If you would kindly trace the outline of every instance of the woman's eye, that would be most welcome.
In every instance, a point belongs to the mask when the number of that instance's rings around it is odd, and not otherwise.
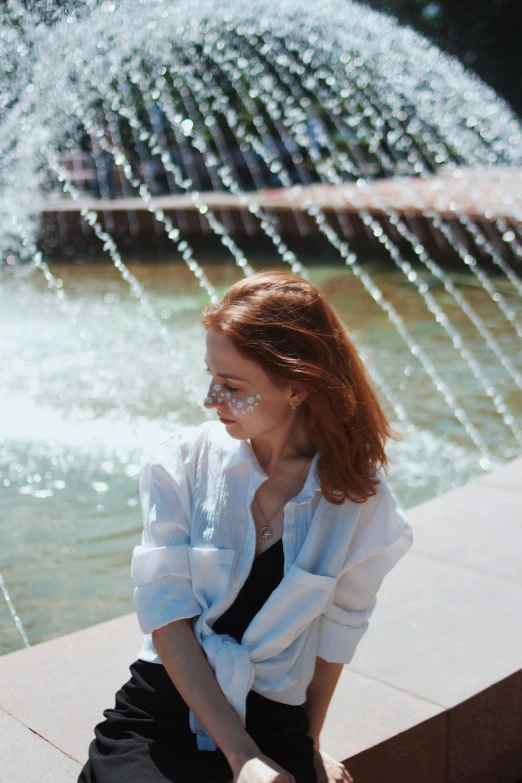
[[[234,392],[238,391],[238,387],[232,387],[227,384],[222,384],[222,387],[229,392]],[[211,374],[211,373],[210,369],[206,367],[204,370],[207,373]]]

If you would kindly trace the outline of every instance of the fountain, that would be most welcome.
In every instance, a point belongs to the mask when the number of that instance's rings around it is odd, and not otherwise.
[[[0,372],[4,442],[0,452],[0,473],[6,505],[19,515],[19,537],[3,545],[9,553],[0,585],[14,621],[0,650],[1,654],[132,609],[127,557],[140,528],[136,481],[141,453],[181,423],[196,422],[209,415],[202,406],[206,378],[192,360],[203,347],[197,313],[240,275],[250,275],[268,261],[320,282],[359,340],[393,423],[408,437],[389,446],[395,463],[391,480],[406,506],[453,488],[521,453],[522,427],[520,343],[522,333],[521,126],[507,105],[484,83],[421,36],[354,2],[235,2],[231,9],[207,0],[66,3],[59,7],[10,1],[2,7],[1,31],[3,47],[0,187],[3,368]],[[38,585],[20,587],[29,552],[26,541],[37,531],[38,555],[45,555]],[[137,264],[129,250],[149,243],[182,264]],[[33,600],[39,590],[47,607],[61,591],[64,567],[72,587],[53,618]],[[106,560],[103,578],[98,571],[100,556]],[[310,259],[309,246],[324,259]]]

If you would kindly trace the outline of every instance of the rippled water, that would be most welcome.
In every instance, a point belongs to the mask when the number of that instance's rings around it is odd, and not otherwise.
[[[96,350],[91,358],[71,321],[37,270],[21,272],[3,267],[0,291],[0,389],[2,442],[0,449],[0,573],[32,644],[133,611],[130,563],[132,548],[140,541],[141,525],[137,477],[141,456],[179,425],[197,423],[212,416],[199,405],[209,384],[204,369],[204,331],[197,320],[208,299],[189,270],[181,263],[128,264],[148,293],[156,313],[176,344],[176,352],[171,354],[115,269],[103,263],[53,265],[52,272],[61,279],[70,311]],[[449,490],[482,473],[477,450],[391,324],[347,268],[323,265],[310,268],[310,274],[343,318],[371,367],[376,366],[418,429],[399,443],[390,442],[390,483],[406,508]],[[398,271],[386,265],[368,264],[377,285],[402,314],[410,330],[481,433],[498,465],[520,454],[520,448],[411,285]],[[431,289],[517,417],[522,421],[522,402],[513,385],[471,324],[435,279]],[[522,365],[514,333],[488,295],[475,287],[473,278],[461,275],[453,276],[513,362]],[[19,649],[24,645],[4,600],[0,604],[0,654]],[[216,263],[203,265],[206,273],[220,293],[242,275],[234,265]],[[522,304],[512,296],[504,277],[493,281],[522,316]],[[111,394],[111,386],[127,412],[126,421]],[[268,259],[252,265],[258,271],[271,265]],[[401,429],[386,401],[382,400],[394,424]]]

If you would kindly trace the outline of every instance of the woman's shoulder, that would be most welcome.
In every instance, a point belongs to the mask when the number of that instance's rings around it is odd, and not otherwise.
[[[376,508],[385,509],[401,523],[408,525],[409,524],[404,510],[386,476],[382,470],[376,470],[375,474],[378,479],[378,483],[376,487],[376,494],[370,498]]]
[[[386,545],[398,536],[403,535],[411,538],[412,532],[411,525],[403,508],[383,471],[377,470],[374,477],[378,479],[375,489],[375,494],[369,497],[360,506],[352,543],[356,543],[360,540]]]
[[[410,523],[402,506],[395,494],[384,472],[376,469],[372,477],[377,480],[374,487],[375,492],[363,501],[358,501],[347,499],[340,505],[330,507],[330,513],[336,521],[343,536],[354,541],[361,535],[368,536],[372,538],[388,537],[396,532],[410,527]]]
[[[147,451],[142,458],[142,463],[162,463],[166,460],[177,458],[184,462],[195,462],[203,450],[213,449],[217,446],[224,448],[230,448],[232,439],[223,437],[223,427],[218,421],[207,420],[195,425],[181,425],[174,431],[166,439]]]

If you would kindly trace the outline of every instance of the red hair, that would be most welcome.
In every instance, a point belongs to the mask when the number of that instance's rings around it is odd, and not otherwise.
[[[378,400],[375,389],[358,352],[340,319],[316,286],[299,276],[281,271],[266,271],[242,279],[230,287],[219,302],[207,305],[203,311],[201,322],[205,329],[215,328],[231,340],[240,354],[260,365],[273,384],[281,388],[291,383],[309,394],[303,404],[311,438],[320,453],[317,468],[322,493],[328,502],[339,505],[347,499],[361,503],[376,493],[377,479],[375,469],[388,467],[385,446],[388,437],[397,437],[391,428]]]

